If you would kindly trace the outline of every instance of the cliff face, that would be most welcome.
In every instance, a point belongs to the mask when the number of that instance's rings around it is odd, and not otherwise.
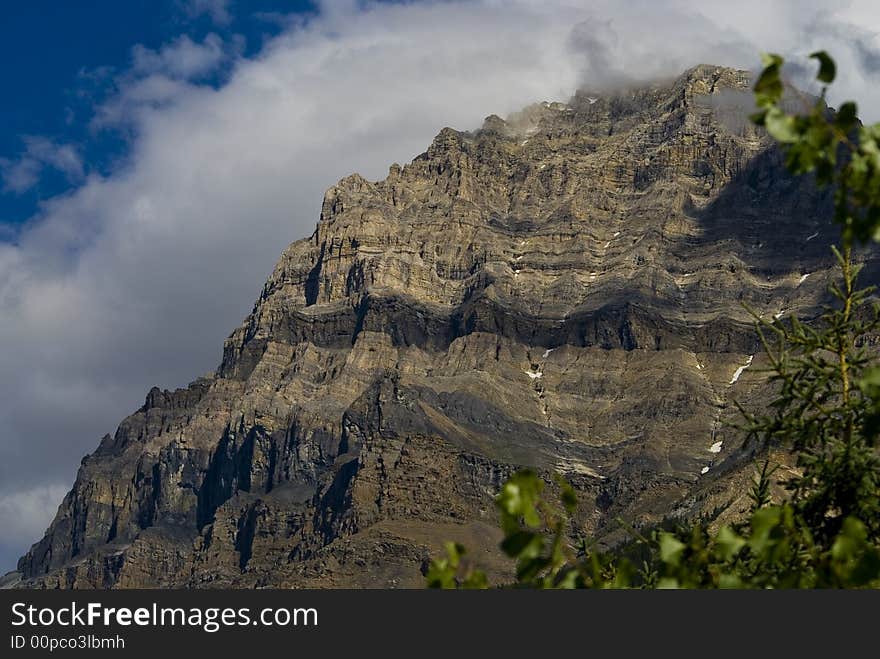
[[[445,539],[462,540],[494,577],[504,574],[498,553],[493,496],[507,475],[524,464],[564,474],[580,491],[582,528],[609,538],[618,515],[637,523],[710,510],[727,499],[740,506],[742,480],[749,475],[741,437],[723,424],[736,416],[731,399],[757,404],[766,395],[757,340],[743,302],[765,315],[815,315],[830,275],[828,201],[808,180],[786,176],[778,153],[744,118],[749,92],[744,72],[701,66],[670,83],[605,96],[579,92],[568,104],[534,105],[504,121],[492,115],[475,134],[443,129],[426,152],[377,183],[352,174],[327,192],[315,233],[287,247],[249,317],[229,336],[217,374],[175,392],[151,390],[144,405],[87,457],[44,538],[19,561],[22,584],[54,587],[217,586],[420,586],[423,566]]]

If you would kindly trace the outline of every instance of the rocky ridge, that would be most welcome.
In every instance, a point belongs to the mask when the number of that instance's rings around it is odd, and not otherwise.
[[[767,398],[757,340],[744,303],[766,316],[814,316],[824,300],[831,269],[829,199],[806,178],[789,177],[769,139],[743,118],[749,83],[745,72],[702,65],[669,82],[606,94],[580,91],[567,103],[536,104],[505,120],[493,115],[473,134],[443,128],[426,152],[377,183],[352,174],[326,192],[316,232],[286,248],[248,318],[226,341],[218,372],[177,391],[150,390],[144,405],[87,457],[45,536],[20,561],[12,583],[45,587],[393,587],[420,586],[425,564],[447,538],[465,543],[494,578],[504,578],[507,563],[498,555],[493,496],[504,479],[523,464],[565,475],[580,491],[582,531],[613,541],[618,515],[641,525],[672,515],[707,514],[730,503],[729,515],[741,508],[750,448],[724,422],[734,418],[733,399],[756,405]],[[876,260],[867,253],[867,276],[876,278]]]

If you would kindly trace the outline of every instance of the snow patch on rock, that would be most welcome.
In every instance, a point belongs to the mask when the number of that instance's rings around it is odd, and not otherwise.
[[[740,377],[746,368],[747,369],[753,362],[754,355],[750,355],[745,365],[738,367],[734,373],[729,383],[731,385],[737,382]]]

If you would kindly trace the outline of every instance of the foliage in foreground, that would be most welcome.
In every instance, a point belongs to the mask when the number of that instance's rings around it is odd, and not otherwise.
[[[880,370],[864,341],[880,328],[880,308],[870,300],[875,289],[857,287],[860,267],[852,261],[856,244],[880,240],[880,124],[865,127],[858,119],[856,104],[848,101],[835,111],[825,104],[827,86],[836,78],[836,64],[824,51],[811,55],[819,64],[817,79],[824,87],[803,113],[786,112],[788,90],[781,77],[783,58],[768,54],[754,90],[759,111],[751,118],[784,146],[787,166],[793,174],[813,174],[819,185],[834,187],[834,222],[841,227],[840,248],[833,248],[841,276],[829,289],[836,300],[814,323],[756,318],[758,333],[768,359],[770,380],[779,390],[769,415],[756,417],[744,412],[748,436],[763,450],[778,446],[795,452],[798,474],[783,482],[790,496],[783,504],[771,505],[769,493],[774,470],[766,461],[750,492],[753,504],[748,520],[710,532],[702,523],[671,531],[654,530],[646,537],[635,531],[633,545],[642,551],[602,552],[583,540],[571,541],[571,517],[577,505],[574,490],[560,478],[560,505],[550,505],[543,496],[544,483],[533,471],[518,472],[506,482],[496,500],[504,536],[500,547],[516,564],[516,586],[539,588],[767,588],[880,587],[880,461],[876,439],[880,430]],[[427,575],[428,586],[443,588],[488,588],[485,574],[466,565],[464,547],[449,542],[446,557],[433,561]]]

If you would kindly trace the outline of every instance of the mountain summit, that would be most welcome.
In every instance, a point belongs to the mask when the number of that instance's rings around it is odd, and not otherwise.
[[[808,178],[789,177],[772,142],[747,120],[751,99],[746,72],[700,65],[671,82],[612,92],[579,91],[568,103],[537,103],[504,120],[493,115],[474,133],[443,129],[425,152],[376,183],[352,174],[327,191],[316,231],[286,248],[249,316],[228,338],[218,372],[177,391],[150,390],[144,405],[86,457],[49,530],[18,564],[19,584],[58,587],[421,586],[424,566],[447,539],[463,541],[496,579],[504,576],[492,498],[506,477],[523,466],[563,474],[580,491],[582,531],[614,542],[617,516],[639,525],[668,517],[739,511],[746,505],[742,484],[751,476],[748,445],[724,423],[737,417],[732,400],[759,406],[766,396],[757,339],[744,303],[767,317],[816,315],[831,274],[829,200]]]

